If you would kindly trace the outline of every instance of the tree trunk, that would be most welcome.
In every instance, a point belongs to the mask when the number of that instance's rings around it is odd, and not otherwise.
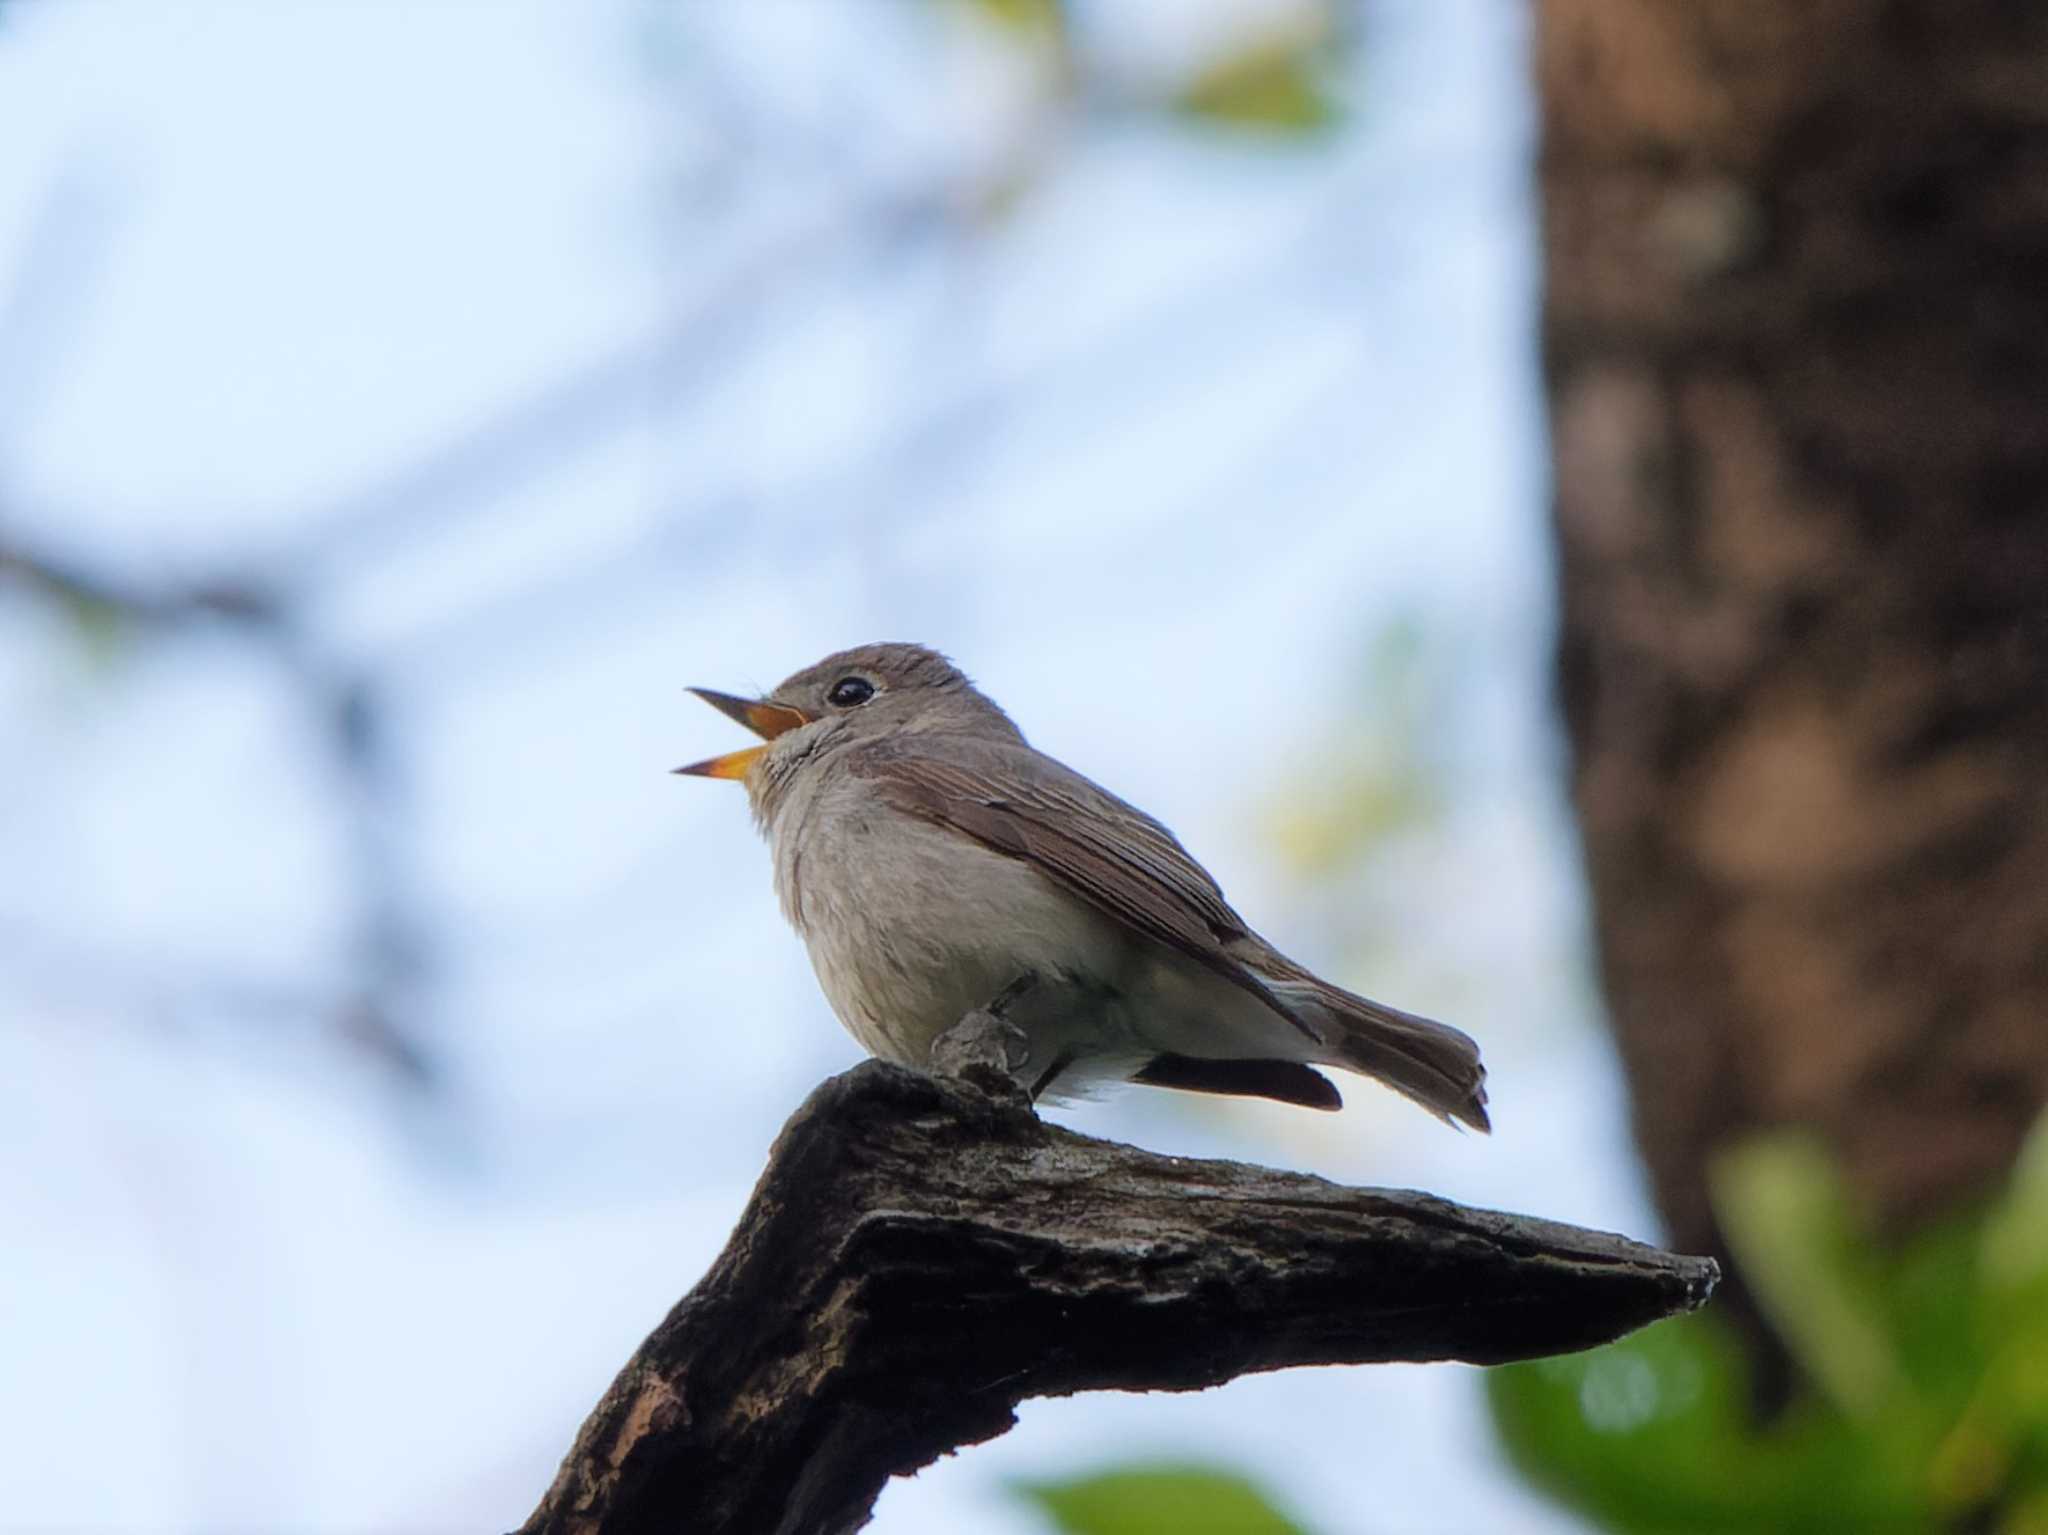
[[[1716,1148],[1754,1127],[1798,1123],[1821,1129],[1874,1220],[1896,1231],[1996,1180],[2048,1098],[2048,7],[2022,0],[1544,0],[1537,8],[1547,289],[1545,320],[1563,606],[1561,681],[1608,1001],[1631,1087],[1637,1138],[1677,1245],[1727,1255],[1707,1197],[1706,1163]]]

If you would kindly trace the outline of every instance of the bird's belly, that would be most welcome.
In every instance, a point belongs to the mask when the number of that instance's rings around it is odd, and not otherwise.
[[[1027,866],[938,828],[895,818],[878,839],[852,824],[826,846],[808,846],[796,879],[794,908],[822,988],[838,1017],[865,1049],[884,1058],[923,1069],[933,1040],[968,1012],[986,1005],[1028,972],[1038,984],[1009,1014],[1032,1037],[1032,1070],[1055,1058],[1067,1030],[1096,1036],[1113,1027],[1102,1002],[1133,961],[1132,946],[1114,926]]]

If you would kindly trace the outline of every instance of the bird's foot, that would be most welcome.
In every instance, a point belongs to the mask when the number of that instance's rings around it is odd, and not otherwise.
[[[1020,1075],[1028,1065],[1031,1049],[1026,1031],[1006,1018],[1008,1008],[1036,985],[1036,975],[1026,971],[987,1004],[968,1013],[936,1038],[929,1052],[929,1066],[935,1075],[967,1080],[998,1097],[1034,1096]]]

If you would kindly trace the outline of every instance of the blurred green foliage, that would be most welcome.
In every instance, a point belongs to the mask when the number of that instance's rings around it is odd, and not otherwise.
[[[1282,784],[1265,825],[1288,865],[1309,880],[1327,879],[1353,870],[1394,835],[1434,826],[1445,810],[1441,765],[1433,749],[1432,703],[1447,685],[1447,658],[1428,644],[1422,624],[1407,618],[1394,620],[1372,635],[1357,693],[1369,702],[1368,707],[1335,711],[1333,728],[1317,742],[1301,779]]]
[[[1307,1535],[1302,1527],[1279,1512],[1255,1485],[1236,1476],[1200,1466],[1167,1464],[1124,1467],[1068,1481],[1031,1481],[1014,1484],[1018,1493],[1049,1516],[1061,1535]]]
[[[2048,1535],[2048,1127],[2037,1128],[2006,1192],[1987,1207],[1958,1216],[1891,1251],[1862,1236],[1830,1159],[1813,1141],[1794,1132],[1755,1139],[1722,1158],[1713,1175],[1715,1206],[1751,1288],[1813,1387],[1775,1422],[1754,1420],[1742,1350],[1711,1307],[1595,1351],[1494,1370],[1487,1380],[1496,1427],[1513,1461],[1533,1483],[1608,1529],[1646,1535],[1692,1532],[1984,1531],[1989,1535]]]
[[[1348,49],[1331,0],[1306,0],[1299,9],[1251,28],[1207,59],[1161,101],[1123,104],[1162,108],[1171,115],[1200,123],[1280,137],[1303,137],[1333,124],[1342,113],[1335,80]],[[1074,65],[1084,42],[1063,0],[950,0],[978,14],[1009,35],[1055,53]],[[1087,71],[1070,67],[1062,73],[1070,85]]]
[[[69,589],[51,589],[70,630],[89,666],[96,672],[107,670],[132,654],[138,627],[129,614],[115,604],[85,592]]]
[[[999,25],[1030,36],[1057,36],[1065,30],[1066,22],[1062,0],[968,0],[975,9]]]
[[[1305,134],[1331,126],[1340,112],[1331,77],[1336,51],[1332,34],[1321,27],[1283,28],[1211,63],[1183,87],[1172,104],[1182,115],[1231,127],[1281,134]]]
[[[48,601],[91,671],[101,672],[128,658],[133,652],[143,624],[137,611],[80,579],[75,574],[0,548],[0,587],[16,581],[31,594]]]

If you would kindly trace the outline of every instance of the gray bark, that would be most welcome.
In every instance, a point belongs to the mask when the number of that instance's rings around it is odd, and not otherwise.
[[[824,1083],[784,1128],[742,1221],[711,1271],[639,1348],[589,1418],[523,1535],[660,1530],[821,1535],[860,1528],[887,1479],[1008,1430],[1021,1400],[1092,1389],[1189,1390],[1288,1365],[1444,1360],[1492,1363],[1585,1348],[1704,1302],[1718,1276],[1714,1263],[1547,1221],[1469,1209],[1424,1194],[1340,1187],[1312,1177],[1232,1163],[1171,1158],[1082,1136],[1040,1121],[1007,1073],[1003,1024],[977,1013],[939,1043],[936,1077],[873,1061]]]

